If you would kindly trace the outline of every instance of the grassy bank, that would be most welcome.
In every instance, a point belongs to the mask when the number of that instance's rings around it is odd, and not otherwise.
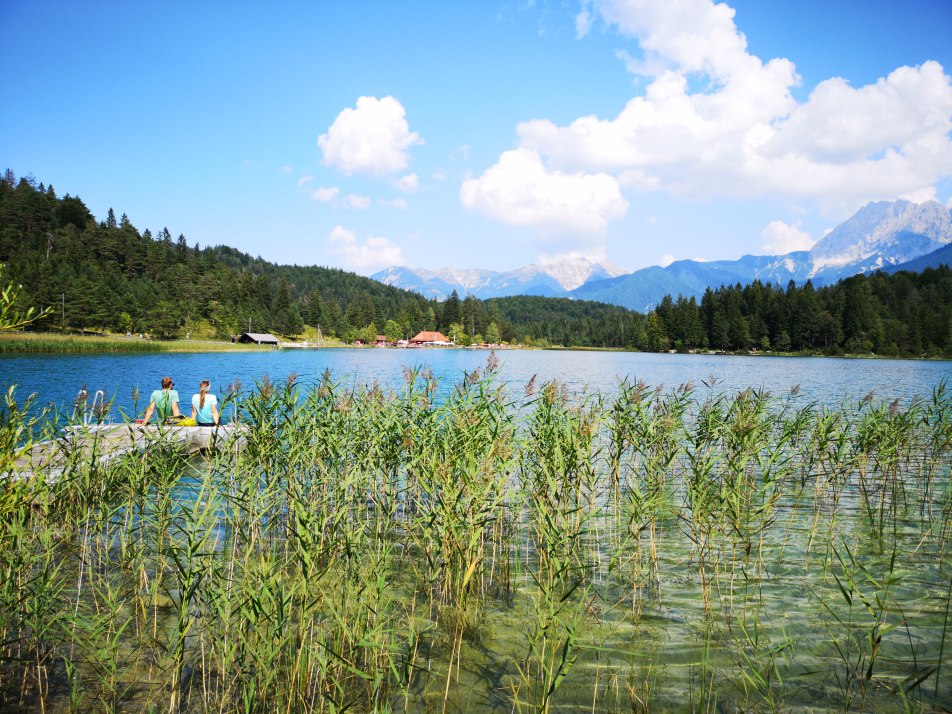
[[[147,353],[180,352],[242,351],[263,349],[255,345],[234,344],[229,342],[189,340],[160,340],[108,335],[91,335],[21,332],[0,332],[0,354],[35,353]]]
[[[569,394],[560,383],[528,384],[519,399],[496,387],[491,357],[484,375],[468,374],[441,403],[432,374],[410,370],[401,389],[345,388],[328,375],[314,387],[263,381],[252,393],[233,395],[248,427],[243,446],[191,461],[159,441],[142,454],[104,464],[75,460],[54,484],[35,478],[0,490],[0,706],[51,711],[123,710],[317,712],[364,711],[633,712],[676,711],[943,711],[952,708],[952,395],[940,384],[930,397],[903,405],[864,398],[827,410],[796,394],[776,395],[749,389],[725,395],[711,385],[662,391],[627,380],[613,394]],[[9,403],[0,436],[22,435],[24,414]]]

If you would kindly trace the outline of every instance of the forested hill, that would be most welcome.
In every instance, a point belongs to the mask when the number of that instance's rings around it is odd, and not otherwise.
[[[35,306],[56,306],[55,313],[33,329],[101,329],[150,333],[158,337],[209,336],[225,339],[246,330],[299,336],[308,324],[349,341],[385,333],[395,339],[410,336],[421,330],[440,330],[463,343],[481,337],[544,343],[547,335],[558,336],[557,343],[576,346],[636,346],[617,326],[621,314],[630,322],[644,322],[640,314],[598,303],[571,303],[566,310],[547,308],[548,325],[537,324],[535,311],[524,321],[520,312],[470,297],[437,302],[340,269],[276,265],[225,246],[201,246],[165,229],[141,232],[123,215],[117,219],[111,208],[106,219],[98,222],[78,196],[57,196],[55,189],[28,177],[17,179],[9,169],[0,181],[0,261],[8,264],[7,278],[24,285],[23,297]]]
[[[909,356],[952,355],[952,271],[944,266],[922,271],[854,276],[831,286],[740,284],[707,291],[701,300],[667,297],[647,316],[619,307],[588,301],[523,296],[483,300],[454,293],[442,303],[338,269],[276,265],[225,246],[203,247],[165,229],[141,232],[123,215],[117,219],[111,209],[104,221],[97,221],[79,197],[57,196],[54,189],[28,177],[17,180],[9,169],[0,181],[0,262],[8,263],[7,279],[22,283],[24,299],[36,307],[55,306],[57,310],[34,329],[101,329],[150,333],[162,337],[229,337],[246,330],[296,336],[310,326],[348,341],[373,339],[380,332],[393,340],[436,328],[461,343],[507,340],[539,345],[622,347],[646,350],[737,350],[764,349],[839,354],[845,352]]]

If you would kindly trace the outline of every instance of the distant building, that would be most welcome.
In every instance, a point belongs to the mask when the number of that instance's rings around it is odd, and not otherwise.
[[[268,333],[258,333],[246,332],[239,335],[236,342],[243,343],[254,343],[260,345],[265,345],[278,346],[279,342],[278,338]]]
[[[433,331],[422,331],[410,340],[410,344],[423,345],[429,344],[434,345],[447,345],[452,344],[448,338],[439,332]]]

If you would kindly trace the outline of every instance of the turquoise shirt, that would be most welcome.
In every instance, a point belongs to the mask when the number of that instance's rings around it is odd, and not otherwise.
[[[204,407],[200,407],[200,394],[195,394],[192,398],[192,404],[193,408],[196,413],[196,422],[200,424],[212,424],[216,421],[212,412],[212,408],[217,405],[217,398],[214,394],[209,393],[205,395]]]
[[[155,406],[156,411],[159,421],[163,420],[173,415],[172,405],[179,403],[179,396],[176,390],[171,389],[166,392],[159,388],[151,393],[150,400]]]

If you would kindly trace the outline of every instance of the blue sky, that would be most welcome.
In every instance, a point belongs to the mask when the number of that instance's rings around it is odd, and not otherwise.
[[[196,244],[226,244],[276,262],[338,266],[366,274],[391,264],[506,269],[568,255],[608,261],[628,270],[684,258],[720,259],[805,248],[870,199],[952,200],[952,1],[938,0],[768,3],[746,0],[719,6],[708,0],[589,0],[452,3],[422,2],[87,2],[0,0],[0,46],[5,48],[6,69],[0,92],[0,166],[54,185],[59,194],[79,194],[100,220],[111,206],[142,230],[166,228]]]

